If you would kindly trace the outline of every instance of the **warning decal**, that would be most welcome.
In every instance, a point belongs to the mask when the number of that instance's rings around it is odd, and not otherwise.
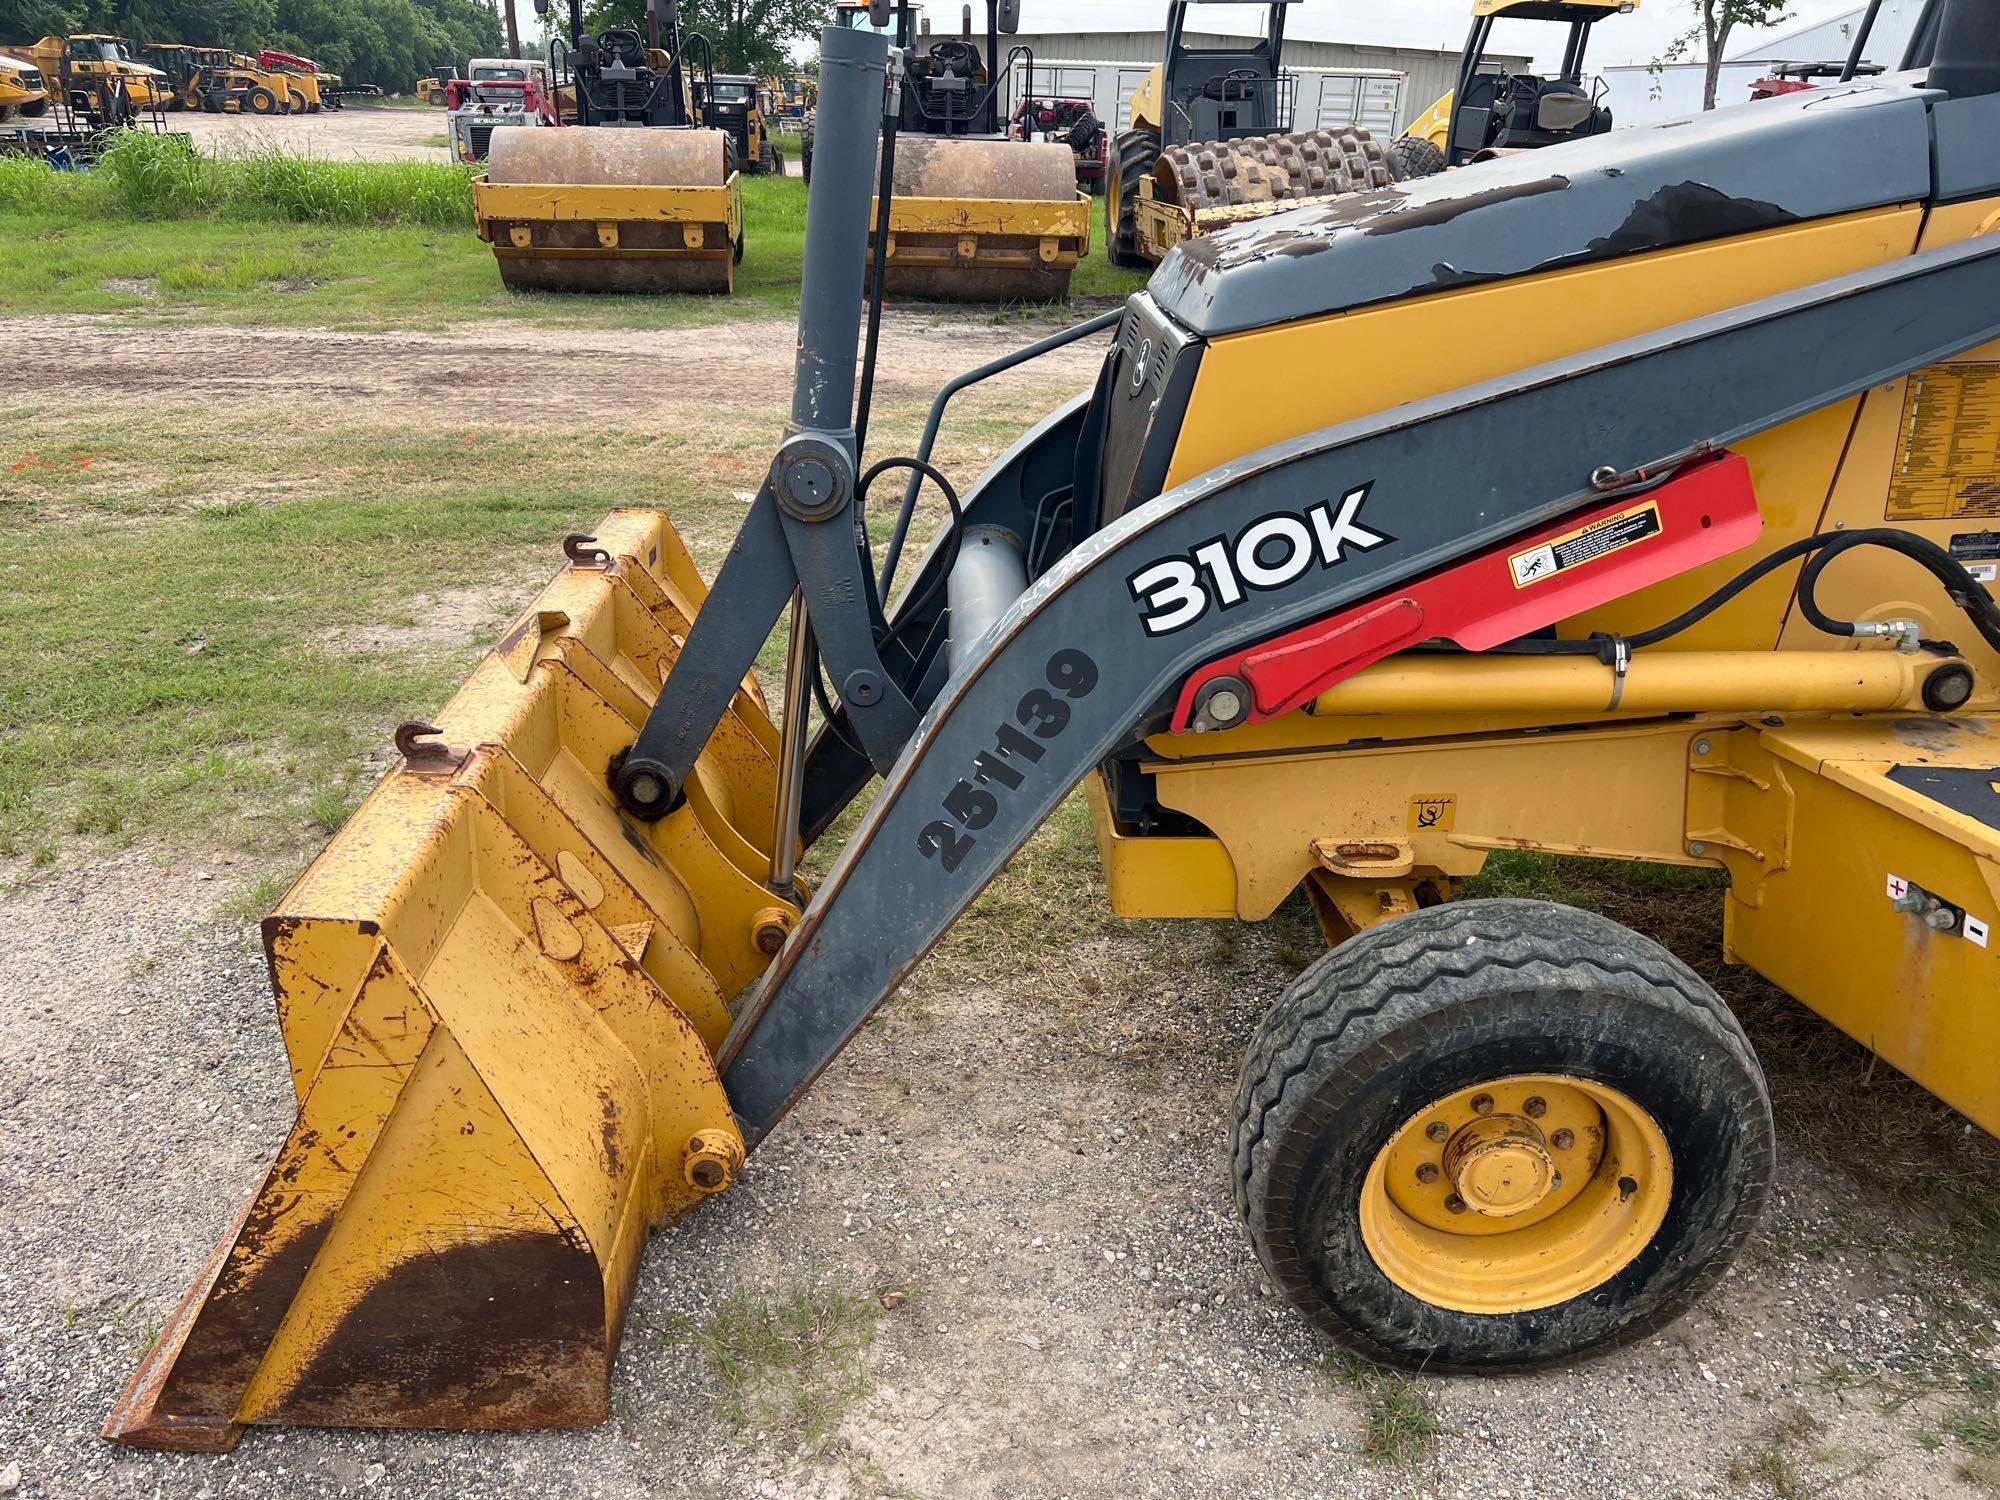
[[[1509,564],[1515,586],[1521,588],[1555,577],[1562,572],[1660,534],[1662,525],[1657,503],[1649,502],[1509,556]]]
[[[1976,362],[1928,367],[1913,374],[1908,381],[1884,515],[1890,521],[2000,516],[2000,363]]]

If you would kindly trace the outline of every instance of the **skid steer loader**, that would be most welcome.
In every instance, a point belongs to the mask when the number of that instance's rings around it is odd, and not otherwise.
[[[911,457],[867,449],[861,294],[886,39],[846,28],[825,33],[791,422],[727,558],[708,587],[663,514],[611,513],[434,719],[399,731],[400,760],[263,924],[299,1109],[293,1132],[136,1374],[105,1431],[128,1444],[223,1449],[250,1423],[524,1427],[604,1420],[619,1332],[646,1235],[735,1183],[756,1146],[1054,807],[1083,784],[1119,912],[1258,920],[1303,885],[1333,946],[1274,1001],[1246,1053],[1232,1121],[1235,1200],[1272,1281],[1329,1337],[1378,1361],[1468,1371],[1576,1355],[1653,1330],[1715,1280],[1753,1227],[1775,1171],[1768,1091],[1740,1025],[1695,973],[1638,933],[1546,901],[1448,899],[1493,850],[1523,847],[1727,870],[1726,948],[1990,1129],[2000,1126],[2000,756],[2000,530],[2000,7],[1944,0],[1932,56],[1899,73],[1564,145],[1318,204],[1183,244],[1129,303],[948,384]],[[951,395],[1052,346],[1112,334],[1095,388],[1058,405],[961,496],[929,460]],[[748,672],[790,604],[785,707],[774,725]],[[799,882],[798,854],[873,785],[862,817],[817,888]],[[904,568],[917,477],[940,487],[952,521]],[[870,500],[899,504],[879,576],[860,527]]]
[[[1612,112],[1603,103],[1603,83],[1584,73],[1584,60],[1594,27],[1609,17],[1635,12],[1639,0],[1474,0],[1472,27],[1460,56],[1455,86],[1427,109],[1389,146],[1389,160],[1398,177],[1421,176],[1466,164],[1494,152],[1533,149],[1611,130]],[[1517,73],[1488,61],[1495,21],[1553,22],[1568,29],[1561,62],[1553,74]]]
[[[1183,241],[1309,200],[1388,184],[1396,178],[1383,147],[1364,126],[1293,132],[1296,79],[1281,70],[1286,9],[1299,0],[1169,0],[1164,61],[1150,71],[1129,100],[1130,125],[1109,144],[1104,201],[1106,251],[1118,266],[1150,266]],[[1186,39],[1190,8],[1199,2],[1233,10],[1260,4],[1266,13],[1261,37],[1219,48],[1191,46]]]
[[[697,42],[705,56],[707,39],[681,29],[673,0],[654,13],[655,39],[627,27],[586,34],[580,0],[570,0],[567,76],[559,89],[560,109],[571,110],[574,128],[504,130],[492,135],[485,174],[473,182],[476,233],[493,248],[503,283],[514,290],[730,292],[743,249],[741,194],[730,136],[698,122],[686,48]],[[538,14],[546,14],[549,0],[536,0]]]
[[[835,9],[836,24],[850,29],[888,31],[893,40],[890,105],[879,143],[890,193],[877,195],[873,233],[885,243],[884,286],[889,293],[956,301],[1049,300],[1066,296],[1072,272],[1089,248],[1090,200],[1076,186],[1073,154],[1061,144],[1007,138],[1007,71],[1017,55],[1032,65],[1031,55],[1019,47],[1000,60],[1000,39],[1018,28],[1018,0],[986,0],[984,48],[972,38],[972,5],[961,8],[961,35],[937,37],[919,29],[918,5],[898,0],[893,7],[842,2]],[[819,130],[809,121],[801,148],[802,169],[810,181]]]

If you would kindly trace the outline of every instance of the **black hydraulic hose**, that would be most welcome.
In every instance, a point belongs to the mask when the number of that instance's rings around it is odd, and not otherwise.
[[[1814,592],[1821,572],[1838,555],[1859,546],[1880,546],[1912,559],[1932,573],[1990,647],[2000,652],[2000,609],[1988,591],[1943,548],[1925,538],[1890,528],[1872,528],[1848,532],[1821,533],[1796,540],[1774,551],[1679,616],[1643,632],[1623,637],[1602,636],[1585,639],[1524,639],[1495,649],[1505,654],[1589,654],[1608,661],[1619,648],[1631,653],[1649,648],[1687,630],[1778,569],[1802,557],[1812,557],[1801,572],[1796,589],[1802,614],[1814,627],[1834,636],[1854,636],[1856,623],[1832,618],[1820,608]]]
[[[911,469],[919,479],[929,477],[945,497],[951,512],[948,534],[950,552],[922,594],[914,598],[903,612],[903,624],[891,631],[889,639],[901,643],[902,632],[914,623],[946,585],[961,544],[964,516],[960,497],[944,474],[926,460],[903,456],[893,456],[879,461],[865,472],[857,486],[857,503],[865,497],[874,480],[889,469]]]
[[[871,406],[885,290],[886,261],[893,182],[895,147],[899,112],[885,110],[883,115],[877,193],[877,207],[871,268],[868,317],[855,422],[855,456],[858,464],[864,453]]]

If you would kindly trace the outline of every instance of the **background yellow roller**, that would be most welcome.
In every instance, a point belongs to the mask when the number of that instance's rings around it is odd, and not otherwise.
[[[578,291],[729,291],[742,243],[740,189],[729,165],[726,133],[719,130],[597,127],[496,131],[484,176],[473,183],[478,235],[493,245],[503,281],[512,289]]]
[[[1074,266],[1088,248],[1090,201],[1076,190],[1074,155],[1065,144],[906,137],[897,139],[886,286],[889,293],[960,300],[1052,299],[1065,295]]]

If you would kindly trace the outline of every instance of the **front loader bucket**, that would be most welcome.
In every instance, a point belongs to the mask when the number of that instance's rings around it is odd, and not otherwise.
[[[730,292],[743,241],[739,177],[728,169],[728,135],[716,129],[576,127],[495,130],[490,143],[486,174],[473,183],[476,230],[493,247],[504,285],[517,290],[673,292]]]
[[[1049,300],[1066,296],[1072,271],[1089,246],[1090,199],[1076,190],[1074,153],[1060,143],[902,137],[896,143],[885,287],[892,294],[964,301]]]
[[[633,738],[706,592],[678,535],[654,512],[618,511],[568,549],[571,560],[429,725],[398,732],[403,757],[262,925],[299,1111],[263,1182],[177,1308],[105,1425],[107,1438],[144,1447],[226,1450],[247,1423],[508,1428],[591,1424],[608,1416],[610,1371],[645,1235],[732,1182],[744,1145],[710,1056],[730,1024],[729,1002],[762,971],[799,912],[767,891],[777,739],[754,685],[744,684],[700,758],[682,807],[650,825],[624,816],[607,787],[608,759]]]

